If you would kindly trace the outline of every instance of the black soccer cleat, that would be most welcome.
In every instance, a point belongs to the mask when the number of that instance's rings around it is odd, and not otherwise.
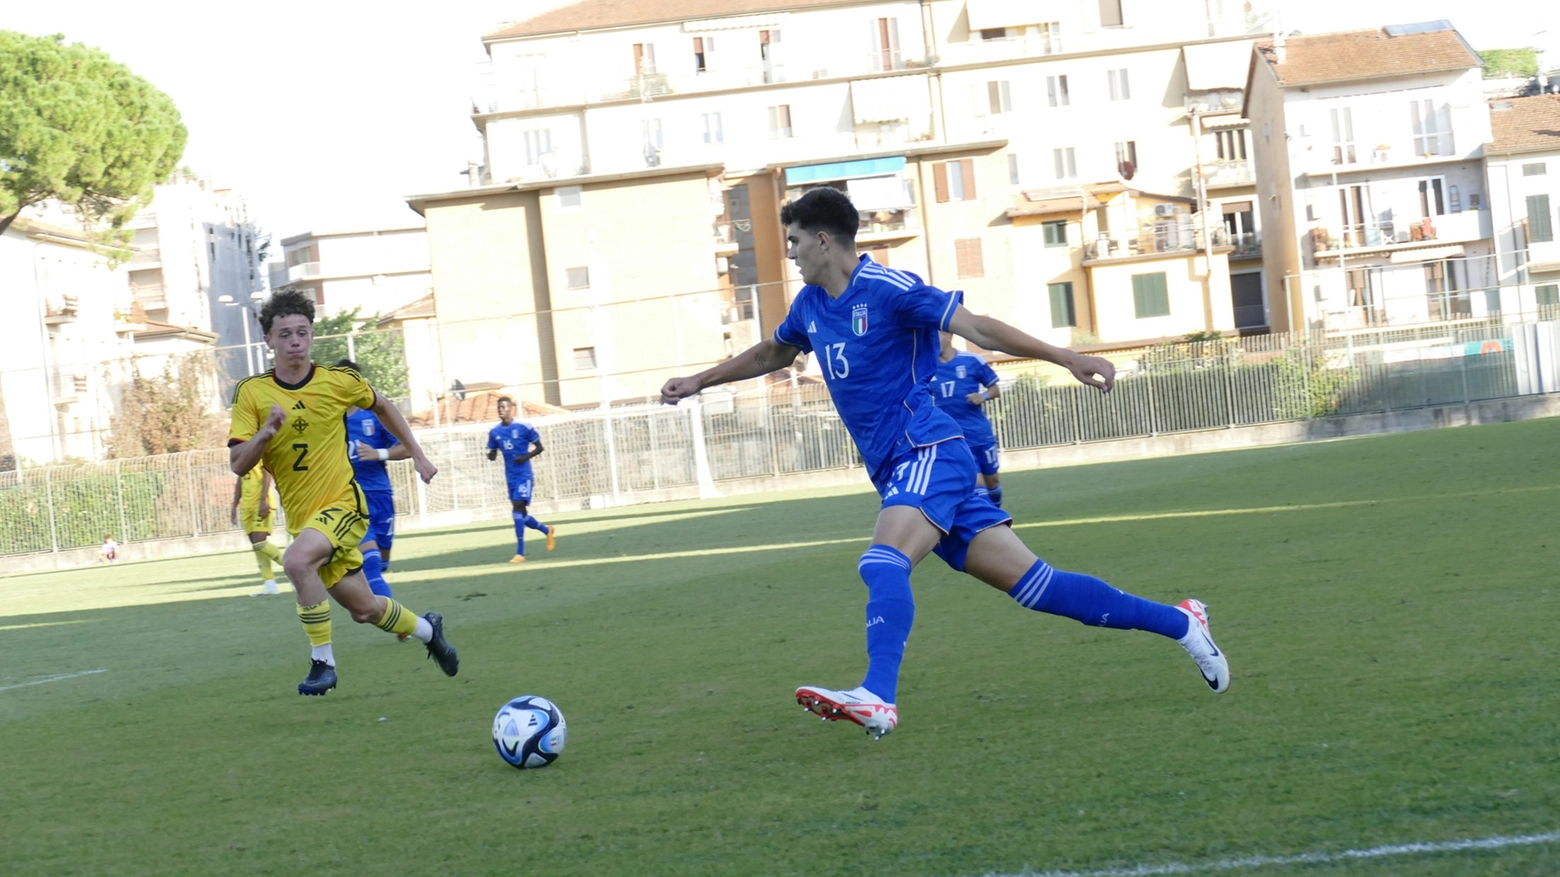
[[[298,692],[302,695],[317,695],[322,696],[337,686],[337,675],[334,667],[326,662],[319,660],[311,660],[311,669],[305,680],[298,685]]]
[[[458,673],[459,661],[456,650],[444,637],[442,615],[436,612],[429,612],[422,617],[430,623],[433,631],[431,639],[426,645],[428,656],[436,661],[443,672],[448,676],[454,677]]]

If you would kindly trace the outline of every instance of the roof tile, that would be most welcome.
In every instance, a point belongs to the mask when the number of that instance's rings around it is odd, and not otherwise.
[[[1493,139],[1487,151],[1491,153],[1560,152],[1560,95],[1552,94],[1521,98],[1510,98],[1491,101],[1491,119]]]
[[[1281,86],[1289,87],[1414,74],[1455,71],[1482,66],[1482,61],[1455,29],[1393,35],[1381,28],[1308,35],[1291,35],[1283,38],[1284,48],[1279,50],[1272,39],[1259,42],[1256,49],[1276,73]]]
[[[492,41],[667,21],[684,21],[823,7],[857,5],[863,0],[577,0],[571,4],[499,28],[483,37],[485,41]]]

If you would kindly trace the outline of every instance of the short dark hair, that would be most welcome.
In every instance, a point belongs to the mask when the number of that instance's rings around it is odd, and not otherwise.
[[[787,226],[794,224],[810,233],[823,231],[840,240],[854,242],[861,216],[846,193],[832,187],[825,186],[810,190],[798,198],[783,205],[780,214],[781,224]]]
[[[315,318],[315,309],[313,299],[300,290],[290,287],[284,287],[275,291],[265,302],[260,310],[258,318],[263,332],[268,335],[276,318],[292,315],[304,315],[312,325]]]
[[[343,367],[348,368],[356,372],[360,375],[363,375],[363,371],[357,363],[347,358],[342,358],[335,363],[335,367]]]
[[[497,399],[495,404],[500,403],[506,402],[513,406],[514,402],[512,398],[506,395],[505,396],[501,396]]]

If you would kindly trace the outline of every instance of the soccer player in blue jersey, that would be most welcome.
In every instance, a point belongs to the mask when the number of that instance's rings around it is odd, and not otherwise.
[[[1010,529],[1011,518],[975,490],[977,467],[969,446],[954,420],[933,404],[931,390],[941,330],[952,331],[982,348],[1050,361],[1067,369],[1081,382],[1108,392],[1115,378],[1110,361],[1050,345],[996,319],[971,313],[960,304],[961,294],[928,287],[915,275],[882,267],[855,249],[859,214],[844,193],[828,187],[814,189],[781,208],[792,258],[806,283],[773,336],[733,358],[697,374],[668,380],[661,400],[670,405],[711,385],[757,377],[790,365],[800,352],[816,355],[841,418],[853,438],[882,501],[872,541],[857,565],[867,589],[866,622],[868,669],[862,684],[847,691],[805,685],[795,691],[798,703],[827,720],[850,720],[878,739],[898,727],[896,699],[899,669],[915,612],[910,580],[912,568],[929,553],[1007,594],[1025,608],[1110,628],[1148,630],[1178,641],[1192,657],[1213,692],[1225,691],[1230,679],[1227,659],[1209,637],[1206,606],[1190,598],[1173,607],[1130,595],[1088,575],[1056,570],[1037,557]]]
[[[356,479],[366,498],[369,521],[367,533],[359,548],[363,556],[363,572],[373,593],[386,598],[394,595],[383,574],[389,567],[395,531],[394,497],[385,461],[410,458],[410,452],[387,430],[372,411],[353,407],[349,409],[346,419],[348,451]],[[335,365],[364,374],[355,362],[342,358]]]
[[[528,504],[532,497],[533,478],[530,460],[544,451],[538,432],[530,424],[514,421],[516,406],[511,397],[503,396],[496,403],[501,422],[489,431],[487,459],[492,462],[502,454],[517,543],[516,555],[509,562],[520,563],[525,562],[524,537],[525,529],[535,529],[545,534],[547,551],[554,550],[556,542],[556,528],[544,524],[528,514]]]
[[[940,332],[941,345],[933,385],[934,402],[950,415],[959,426],[975,458],[979,472],[977,493],[985,491],[996,506],[1001,507],[1002,493],[999,477],[999,450],[994,430],[983,408],[985,403],[1000,396],[999,377],[984,359],[972,353],[956,350],[952,343],[952,332]]]

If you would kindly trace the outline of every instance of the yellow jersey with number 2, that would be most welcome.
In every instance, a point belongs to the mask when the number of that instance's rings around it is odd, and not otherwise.
[[[338,508],[366,516],[366,499],[355,481],[353,468],[348,456],[345,417],[350,408],[373,408],[376,394],[358,372],[344,367],[329,367],[311,364],[309,374],[296,385],[278,382],[273,371],[243,379],[234,390],[229,446],[247,441],[255,435],[268,418],[273,404],[280,405],[287,415],[282,427],[266,446],[261,464],[272,473],[285,512],[289,532],[295,536],[322,509]]]

